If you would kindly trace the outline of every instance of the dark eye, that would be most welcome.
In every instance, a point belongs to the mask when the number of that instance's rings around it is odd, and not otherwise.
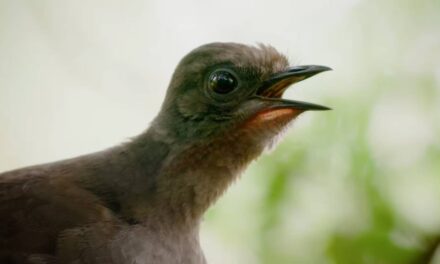
[[[238,85],[238,81],[237,80],[233,74],[227,71],[217,71],[212,73],[209,77],[208,85],[210,89],[217,93],[221,94],[225,94],[230,92],[234,90],[237,86]]]

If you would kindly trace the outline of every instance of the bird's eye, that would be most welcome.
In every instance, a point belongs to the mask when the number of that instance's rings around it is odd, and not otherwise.
[[[216,71],[214,72],[209,76],[208,85],[210,89],[219,94],[226,94],[231,92],[238,86],[238,82],[234,75],[231,73],[227,71],[219,70],[221,71]]]

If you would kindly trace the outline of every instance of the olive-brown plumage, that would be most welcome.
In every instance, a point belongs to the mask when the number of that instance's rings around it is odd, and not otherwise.
[[[329,108],[313,104],[282,99],[281,95],[288,86],[330,68],[319,66],[305,66],[289,67],[287,59],[273,48],[261,45],[256,47],[233,43],[212,43],[197,48],[182,59],[172,78],[161,110],[148,129],[128,143],[95,153],[67,160],[10,171],[0,174],[0,263],[201,263],[205,263],[198,236],[200,219],[205,211],[252,160],[259,156],[266,146],[298,115],[307,110],[324,110]]]

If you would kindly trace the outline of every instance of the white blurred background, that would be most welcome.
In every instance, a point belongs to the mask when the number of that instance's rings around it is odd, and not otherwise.
[[[4,169],[61,158],[106,147],[143,130],[158,111],[171,75],[180,58],[194,48],[205,43],[217,41],[231,41],[252,44],[259,42],[270,44],[289,55],[293,62],[327,64],[342,70],[343,60],[340,53],[330,50],[329,43],[339,28],[343,26],[356,2],[346,1],[335,3],[331,1],[311,2],[276,1],[270,4],[265,1],[114,1],[4,1],[0,1],[0,75],[0,98],[2,133],[0,141],[6,151],[1,151],[0,168]],[[326,81],[331,81],[334,76],[327,76]]]

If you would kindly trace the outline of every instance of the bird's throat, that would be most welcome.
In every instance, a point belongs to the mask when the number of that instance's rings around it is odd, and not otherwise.
[[[160,169],[148,176],[154,181],[145,201],[139,204],[134,209],[138,215],[133,217],[142,222],[142,218],[149,218],[152,214],[161,219],[173,219],[173,223],[180,221],[184,224],[198,222],[204,213],[224,192],[228,187],[252,161],[258,157],[262,152],[285,127],[292,119],[296,117],[299,113],[291,109],[279,109],[260,113],[244,123],[232,129],[209,138],[180,141],[176,139],[174,144],[167,144],[169,149],[165,158],[160,161]],[[139,155],[145,158],[155,153],[148,153],[148,155]],[[160,138],[160,136],[151,136],[147,138]],[[148,143],[151,147],[159,144]],[[148,147],[138,149],[152,149]]]

